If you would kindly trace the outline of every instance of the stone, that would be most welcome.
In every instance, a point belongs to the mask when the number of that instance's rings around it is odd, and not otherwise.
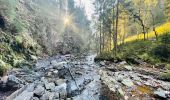
[[[58,75],[58,70],[54,70],[56,71],[53,71],[54,75]]]
[[[30,100],[39,100],[39,98],[35,97],[34,97]]]
[[[33,60],[37,60],[39,59],[35,56],[33,55],[30,55],[31,59]]]
[[[19,85],[20,85],[25,82],[23,82],[23,81],[12,75],[9,75],[7,81],[7,86],[12,87],[19,87]]]
[[[120,74],[117,76],[117,81],[119,82],[123,82],[122,81],[124,78],[124,76]]]
[[[59,62],[51,65],[55,66],[53,67],[59,70],[63,69],[65,66],[66,68],[67,62],[62,61],[64,62]]]
[[[125,61],[123,61],[118,64],[123,65],[127,64],[127,62]]]
[[[47,60],[41,60],[43,61],[38,61],[36,64],[36,70],[38,70],[42,68],[45,68],[50,65],[50,62]]]
[[[49,96],[49,100],[54,100],[54,97],[55,93],[51,93],[50,91]]]
[[[65,83],[64,83],[60,84],[60,85],[55,87],[55,92],[60,92],[62,90],[66,90],[67,86],[67,84]]]
[[[25,89],[29,92],[33,92],[35,87],[35,84],[31,83],[33,84],[28,85],[27,89]]]
[[[15,98],[14,100],[31,100],[31,98],[32,98],[34,93],[33,92],[23,91],[20,95]]]
[[[124,96],[125,93],[123,92],[122,88],[119,88],[118,91],[121,96]]]
[[[163,98],[167,98],[166,93],[166,91],[165,91],[160,88],[158,89],[156,89],[158,90],[154,92],[155,95],[160,97]]]
[[[41,96],[44,94],[45,90],[43,86],[39,85],[38,85],[36,89],[34,90],[34,94],[40,97]]]
[[[56,92],[54,94],[54,99],[59,99],[59,94],[60,93]]]
[[[52,72],[48,72],[47,75],[49,77],[53,76],[52,75]]]
[[[46,93],[41,96],[43,97],[40,97],[40,100],[49,100],[49,95],[50,94]]]
[[[134,86],[134,84],[131,79],[123,79],[122,84],[124,84],[126,86],[130,87]]]
[[[59,79],[55,81],[55,82],[57,86],[64,84],[62,83],[66,83],[66,80],[64,79]]]
[[[66,90],[62,90],[62,92],[61,90],[59,94],[61,99],[66,99],[67,97],[67,91]]]
[[[52,90],[50,91],[54,90],[55,86],[56,85],[52,82],[50,83],[45,83],[45,88],[48,90]]]
[[[101,66],[105,66],[105,62],[101,61],[100,64]]]
[[[41,80],[43,83],[48,83],[47,79],[44,77],[42,77]]]
[[[131,68],[133,67],[129,65],[125,65],[124,68],[129,71],[130,71],[134,70]]]

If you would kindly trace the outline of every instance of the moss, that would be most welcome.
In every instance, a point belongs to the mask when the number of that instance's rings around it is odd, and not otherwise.
[[[3,61],[0,59],[0,76],[2,76],[7,73],[7,72],[9,69],[10,68],[8,64],[7,64]]]
[[[165,72],[160,75],[160,77],[161,79],[166,81],[170,81],[170,70],[169,70]]]
[[[15,35],[15,39],[18,44],[22,44],[23,38],[21,35],[17,35],[16,37]]]
[[[170,70],[170,64],[168,64],[164,67],[166,67],[166,69]]]

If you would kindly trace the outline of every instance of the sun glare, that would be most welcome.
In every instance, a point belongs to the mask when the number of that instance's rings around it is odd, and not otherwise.
[[[66,25],[70,25],[71,21],[71,17],[70,16],[66,16],[65,18],[64,16],[64,24]]]

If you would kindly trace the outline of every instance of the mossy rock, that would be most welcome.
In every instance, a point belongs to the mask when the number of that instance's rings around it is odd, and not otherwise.
[[[170,64],[168,64],[164,67],[169,70],[170,70]]]
[[[22,44],[23,40],[23,37],[21,35],[17,35],[16,37],[15,35],[15,39],[18,44]]]
[[[170,70],[169,70],[165,72],[160,75],[160,78],[165,81],[169,81],[170,83]]]
[[[0,59],[0,76],[2,76],[7,73],[7,72],[10,68],[10,66],[6,63]]]

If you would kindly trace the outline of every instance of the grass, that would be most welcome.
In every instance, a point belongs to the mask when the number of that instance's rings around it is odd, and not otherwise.
[[[168,32],[170,32],[170,27],[169,29],[170,23],[170,22],[168,22],[164,24],[157,27],[156,26],[156,31],[158,35],[159,36],[163,35]],[[140,34],[132,36],[129,37],[125,39],[125,42],[129,42],[139,40],[143,40],[144,38],[144,37],[143,33],[140,33]],[[146,37],[150,38],[154,38],[155,37],[155,33],[152,31],[148,33],[147,33]]]
[[[159,40],[158,41],[154,40],[149,40],[143,41],[145,40],[139,40],[133,41],[123,44],[119,45],[119,49],[116,56],[114,52],[108,52],[100,54],[96,59],[97,60],[109,60],[113,61],[116,60],[120,61],[125,60],[129,62],[130,63],[135,63],[135,60],[140,59],[147,62],[152,64],[161,63],[169,63],[170,61],[170,46],[169,48],[170,41],[163,41],[168,39],[164,39],[166,38],[170,38],[170,33],[166,33],[168,34],[166,35],[159,36]]]
[[[166,81],[170,81],[170,70],[169,70],[165,72],[160,75],[160,77],[161,79]]]

